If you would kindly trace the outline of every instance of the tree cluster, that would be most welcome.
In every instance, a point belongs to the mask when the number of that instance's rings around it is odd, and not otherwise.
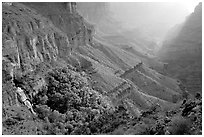
[[[96,134],[107,133],[114,130],[118,126],[122,123],[125,123],[125,120],[128,115],[126,111],[119,111],[112,108],[98,92],[94,90],[90,87],[86,77],[84,77],[79,73],[69,69],[65,68],[57,68],[47,73],[46,78],[47,85],[42,88],[34,98],[33,101],[35,104],[35,109],[38,114],[39,118],[45,121],[45,123],[42,134]]]

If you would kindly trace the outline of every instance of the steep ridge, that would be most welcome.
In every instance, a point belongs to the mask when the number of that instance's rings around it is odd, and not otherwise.
[[[147,67],[145,64],[142,65],[137,68],[138,72],[139,71],[147,76],[148,76],[155,80],[162,85],[163,85],[179,93],[181,93],[180,87],[179,86],[179,82],[175,79],[171,78],[167,76],[162,75],[156,71]]]
[[[136,86],[132,81],[128,80],[125,81],[114,88],[113,90],[109,91],[106,95],[110,97],[112,101],[114,106],[124,105],[131,114],[135,117],[139,117],[140,115],[140,111],[143,110],[147,109],[151,106],[156,105],[154,104],[159,104],[162,108],[163,110],[167,105],[172,106],[173,106],[173,104],[169,102],[167,102],[163,100],[150,95],[144,94],[141,90],[141,89]]]
[[[169,81],[168,78],[165,81],[166,78],[162,80],[161,81],[159,77],[158,79],[159,73],[157,77],[154,77],[157,75],[152,75],[150,72],[149,74],[145,72],[143,68],[144,68],[142,63],[140,63],[138,64],[124,73],[120,77],[131,80],[134,84],[138,86],[145,94],[148,94],[159,98],[170,102],[177,102],[177,98],[181,98],[179,91],[181,92],[177,84]],[[169,83],[173,85],[171,88],[167,86],[163,86],[168,84]],[[174,87],[178,90],[176,93],[176,91]],[[174,89],[172,89],[173,87]]]
[[[181,80],[186,86],[187,90],[194,94],[196,92],[201,92],[202,70],[202,3],[199,3],[199,4],[195,9],[193,13],[187,18],[185,22],[178,27],[175,31],[169,34],[171,36],[171,35],[175,35],[176,37],[171,38],[168,40],[164,41],[163,46],[160,50],[159,54],[158,55],[161,60],[168,63],[168,67],[167,71],[169,75],[174,76]]]

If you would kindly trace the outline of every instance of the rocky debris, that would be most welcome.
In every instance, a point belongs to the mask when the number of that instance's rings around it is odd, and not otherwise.
[[[123,100],[130,94],[132,89],[133,89],[131,85],[125,81],[124,82],[115,87],[115,88],[107,93],[107,95],[111,97],[113,102],[113,105],[114,103],[117,107],[118,102],[122,101]]]
[[[190,104],[186,103],[182,112],[182,116],[186,116],[189,115],[192,110],[195,106],[196,104],[193,102],[189,103]]]
[[[182,104],[181,109],[182,107],[182,116],[188,116],[192,114],[190,113],[195,113],[200,111],[202,106],[202,101],[199,99],[197,99],[193,101],[191,100],[186,101]]]
[[[35,113],[31,104],[29,100],[22,89],[19,87],[18,87],[16,91],[17,94],[21,103],[23,103],[32,113],[32,114],[36,115],[36,113]]]
[[[199,99],[195,98],[193,99],[185,99],[181,105],[180,108],[173,111],[173,109],[169,114],[168,112],[168,117],[172,118],[171,119],[171,121],[176,117],[178,118],[177,123],[175,120],[174,122],[178,124],[176,125],[180,125],[179,129],[178,129],[176,133],[179,134],[191,134],[193,135],[198,134],[202,134],[202,100],[200,97]],[[187,126],[188,126],[188,130],[183,129]],[[172,126],[171,123],[166,126]]]
[[[141,111],[141,113],[140,117],[131,119],[131,120],[127,122],[128,127],[121,127],[121,129],[126,129],[121,133],[128,135],[128,134],[145,135],[197,135],[197,134],[201,135],[202,133],[202,103],[201,99],[196,99],[196,98],[192,100],[187,100],[184,106],[183,105],[170,109],[164,113],[161,110],[159,105],[152,106],[152,107],[146,110]],[[187,115],[183,116],[182,115],[183,111],[187,112],[188,111]],[[188,106],[193,106],[192,109],[187,109],[190,107]]]
[[[124,101],[124,105],[130,114],[130,116],[131,114],[133,118],[138,118],[142,115],[141,114],[140,110],[134,105],[135,104],[130,102],[132,101],[126,100]]]
[[[117,76],[120,76],[122,74],[122,70],[117,70],[113,73]]]
[[[152,106],[149,110],[145,110],[141,112],[141,117],[146,117],[150,115],[152,115],[160,111],[161,110],[161,106],[158,104],[156,104]]]

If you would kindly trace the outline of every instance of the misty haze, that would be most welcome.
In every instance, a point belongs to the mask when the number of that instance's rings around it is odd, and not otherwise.
[[[21,2],[2,2],[2,135],[8,135],[202,135],[202,3],[198,1],[188,1],[184,2]]]

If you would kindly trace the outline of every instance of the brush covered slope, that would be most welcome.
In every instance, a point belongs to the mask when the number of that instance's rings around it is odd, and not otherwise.
[[[184,23],[176,27],[175,27],[174,31],[169,34],[170,38],[166,38],[168,39],[163,43],[163,47],[160,50],[159,55],[158,55],[161,60],[168,63],[167,73],[170,75],[175,77],[179,79],[183,82],[187,89],[189,91],[193,94],[194,94],[198,91],[202,91],[202,58],[202,3],[199,3],[196,7],[193,13],[189,16],[188,17]],[[174,35],[174,37],[171,36]]]
[[[120,127],[128,125],[128,121],[133,121],[137,118],[143,117],[143,112],[153,108],[157,104],[163,111],[168,107],[172,107],[176,105],[167,99],[161,97],[156,94],[152,94],[154,90],[160,91],[164,88],[168,94],[181,94],[177,84],[174,80],[162,75],[147,67],[139,72],[144,74],[138,78],[144,82],[148,82],[157,81],[157,89],[152,89],[152,92],[147,92],[150,88],[141,88],[139,84],[126,78],[121,77],[122,74],[132,67],[140,62],[140,59],[132,53],[121,49],[97,39],[93,37],[94,28],[76,12],[76,3],[42,3],[42,5],[38,3],[3,3],[2,9],[2,28],[3,32],[2,37],[2,49],[3,53],[2,58],[2,100],[3,105],[2,130],[3,134],[34,134],[47,135],[58,134],[68,135],[71,134],[110,134]],[[23,104],[19,99],[16,93],[17,87],[21,88],[31,102],[37,115],[33,115]],[[171,87],[165,83],[170,83]],[[137,75],[136,71],[132,74]]]

